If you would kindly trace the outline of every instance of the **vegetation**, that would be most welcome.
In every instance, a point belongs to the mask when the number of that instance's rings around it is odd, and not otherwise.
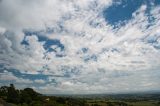
[[[99,96],[92,95],[92,97],[86,96],[86,98],[83,94],[83,96],[73,96],[72,94],[72,97],[68,96],[69,97],[60,96],[62,97],[54,96],[48,96],[38,93],[31,88],[26,88],[22,90],[19,90],[15,88],[13,84],[10,84],[10,86],[4,86],[0,87],[0,106],[160,106],[160,96],[159,94],[149,95],[114,95],[110,96],[98,95]]]

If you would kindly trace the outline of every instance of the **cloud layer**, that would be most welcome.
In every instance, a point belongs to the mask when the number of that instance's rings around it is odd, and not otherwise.
[[[18,84],[23,82],[43,93],[107,93],[130,92],[140,91],[157,90],[160,88],[160,81],[159,83],[160,74],[159,70],[160,66],[160,22],[160,6],[152,4],[150,8],[148,4],[142,4],[137,10],[132,13],[132,18],[123,22],[120,22],[115,25],[113,25],[106,20],[103,14],[104,10],[113,5],[119,3],[109,0],[77,0],[30,0],[26,1],[16,0],[14,2],[9,0],[2,0],[0,3],[0,61],[1,70],[0,79],[1,80],[0,85],[10,83],[13,79],[13,83]],[[30,75],[34,76],[37,78],[23,78],[23,75]],[[12,70],[17,70],[20,74],[18,75]],[[48,76],[44,80],[42,76]],[[42,77],[36,77],[37,75],[41,75]],[[24,87],[23,85],[19,87]]]

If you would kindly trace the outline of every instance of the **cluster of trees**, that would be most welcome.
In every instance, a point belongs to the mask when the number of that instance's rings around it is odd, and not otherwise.
[[[8,102],[17,104],[21,104],[25,103],[28,104],[32,102],[32,101],[36,101],[36,100],[40,99],[41,96],[42,95],[36,92],[32,89],[30,88],[26,88],[22,90],[19,90],[15,88],[13,84],[10,84],[9,88],[8,86],[4,86],[0,87],[0,97],[2,98]]]
[[[10,84],[9,88],[8,86],[4,86],[0,87],[0,98],[1,98],[7,102],[9,103],[13,103],[17,105],[18,106],[88,106],[84,100],[82,99],[75,99],[67,97],[61,97],[47,96],[43,95],[39,93],[38,93],[31,88],[26,88],[22,90],[16,89],[13,84]]]

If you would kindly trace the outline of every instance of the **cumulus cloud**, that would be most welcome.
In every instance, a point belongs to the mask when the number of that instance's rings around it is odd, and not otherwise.
[[[0,78],[1,80],[8,81],[16,80],[18,78],[16,77],[11,73],[5,73],[7,72],[0,74],[1,77]]]
[[[101,93],[132,91],[145,90],[155,90],[160,88],[159,83],[159,79],[160,73],[157,72],[160,67],[160,41],[159,37],[160,33],[159,29],[160,23],[160,14],[159,16],[160,7],[158,6],[152,8],[149,13],[146,13],[147,9],[147,5],[143,5],[132,14],[132,19],[125,22],[125,26],[120,24],[115,27],[107,22],[103,16],[103,11],[111,5],[113,1],[109,0],[54,0],[32,0],[24,1],[18,0],[14,1],[4,0],[0,4],[0,63],[7,69],[15,69],[22,73],[33,74],[38,74],[49,75],[48,80],[46,81],[39,79],[33,81],[21,79],[21,81],[35,84],[42,84],[49,83],[44,87],[36,87],[36,89],[42,92],[47,93],[95,93],[102,91]],[[50,51],[46,50],[45,44],[49,44],[48,40],[52,41],[56,39],[64,46],[63,50],[58,44],[50,44]],[[1,74],[1,79],[6,80],[12,79],[17,80],[17,78],[9,73],[5,74]],[[24,30],[28,30],[29,35],[24,34]],[[8,78],[4,76],[8,74]],[[43,91],[47,90],[47,92]]]
[[[24,1],[18,0],[14,1],[4,0],[0,3],[0,11],[1,15],[0,18],[0,22],[1,26],[5,27],[5,28],[13,30],[17,29],[30,28],[38,28],[36,29],[44,28],[44,24],[49,22],[53,22],[53,23],[59,19],[62,15],[69,11],[71,11],[70,8],[70,3],[69,5],[66,1],[67,5],[66,6],[69,8],[65,8],[65,6],[64,2],[63,2],[56,0],[57,1],[49,0],[44,1],[42,0],[34,0]],[[64,10],[60,9],[63,8],[64,8]]]
[[[45,83],[45,81],[41,79],[38,79],[33,82],[43,84]]]

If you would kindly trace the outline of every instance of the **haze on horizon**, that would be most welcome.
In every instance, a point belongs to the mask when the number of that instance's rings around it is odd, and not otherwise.
[[[0,86],[7,85],[11,83],[15,84],[16,87],[21,88],[30,87],[43,94],[85,94],[135,92],[156,91],[160,90],[160,0],[0,0]]]

